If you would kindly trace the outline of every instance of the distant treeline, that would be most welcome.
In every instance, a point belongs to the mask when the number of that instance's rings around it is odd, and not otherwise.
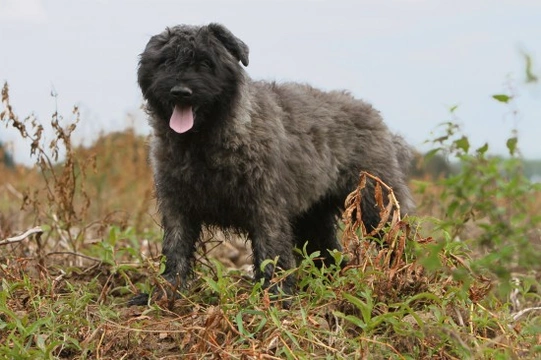
[[[414,160],[412,176],[416,178],[424,178],[428,177],[433,179],[448,176],[457,173],[460,169],[460,163],[448,161],[446,157],[440,154],[437,154],[428,158],[421,154],[417,154]],[[541,159],[532,160],[530,159],[523,159],[523,167],[524,175],[534,182],[541,182]]]
[[[541,160],[524,160],[524,172],[527,177],[532,181],[541,182]]]

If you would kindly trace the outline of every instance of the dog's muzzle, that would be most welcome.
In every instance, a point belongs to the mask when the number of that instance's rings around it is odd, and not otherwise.
[[[170,90],[170,94],[176,98],[189,98],[192,94],[193,93],[191,89],[187,87],[183,86],[175,86]]]

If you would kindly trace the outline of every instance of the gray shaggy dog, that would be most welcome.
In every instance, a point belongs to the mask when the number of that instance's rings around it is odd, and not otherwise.
[[[392,187],[400,203],[403,215],[413,210],[413,203],[406,182],[406,169],[411,159],[410,147],[398,136],[391,133],[376,110],[370,105],[343,91],[324,92],[304,84],[252,81],[243,68],[249,63],[247,45],[220,24],[213,23],[206,26],[175,26],[151,38],[140,58],[138,81],[145,99],[153,130],[150,158],[154,174],[157,198],[164,228],[163,253],[166,257],[164,278],[183,289],[192,269],[196,244],[204,226],[216,226],[245,233],[252,242],[254,265],[257,279],[264,278],[267,287],[274,271],[273,266],[259,267],[265,259],[277,259],[277,267],[287,270],[295,266],[294,247],[303,247],[306,242],[308,254],[319,250],[326,263],[333,262],[328,250],[341,249],[336,233],[336,223],[346,197],[357,185],[360,171],[364,170],[378,176]],[[368,229],[376,226],[380,220],[372,195],[364,200],[363,219]],[[290,276],[280,284],[284,292],[292,294],[295,280]],[[145,304],[148,296],[141,294],[132,299],[131,304]]]

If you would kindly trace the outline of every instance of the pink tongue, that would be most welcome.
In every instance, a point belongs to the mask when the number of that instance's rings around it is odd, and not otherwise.
[[[194,122],[192,108],[191,106],[185,106],[175,105],[172,115],[170,119],[170,126],[175,132],[179,133],[183,133],[189,130],[193,127]]]

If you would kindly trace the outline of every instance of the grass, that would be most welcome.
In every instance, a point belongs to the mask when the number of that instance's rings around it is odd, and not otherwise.
[[[541,357],[540,219],[541,198],[539,188],[525,181],[516,158],[495,160],[479,149],[470,149],[457,127],[446,127],[437,146],[459,156],[462,166],[460,172],[440,179],[414,181],[419,209],[419,217],[400,219],[391,191],[369,174],[361,175],[358,188],[349,197],[343,219],[342,238],[345,253],[333,252],[337,265],[321,269],[313,263],[320,254],[307,254],[299,250],[299,266],[292,270],[300,289],[291,299],[290,309],[283,309],[270,298],[268,293],[250,279],[249,250],[241,238],[224,243],[224,235],[210,230],[205,237],[191,290],[176,301],[160,300],[145,307],[125,307],[131,295],[164,284],[158,274],[163,265],[160,255],[161,230],[156,220],[150,169],[147,164],[145,140],[130,131],[102,136],[89,148],[73,147],[69,138],[79,118],[77,108],[67,121],[58,114],[52,116],[51,127],[56,136],[52,144],[44,140],[39,122],[32,118],[20,120],[10,105],[7,84],[2,91],[2,121],[30,141],[37,165],[32,168],[0,166],[0,312],[0,359],[163,359],[174,358],[203,359],[533,359]],[[365,181],[374,181],[379,189],[376,194],[385,235],[377,244],[357,220]],[[14,238],[35,226],[40,226],[32,235]],[[55,158],[63,154],[65,159],[59,163]],[[277,273],[277,279],[289,274]]]

